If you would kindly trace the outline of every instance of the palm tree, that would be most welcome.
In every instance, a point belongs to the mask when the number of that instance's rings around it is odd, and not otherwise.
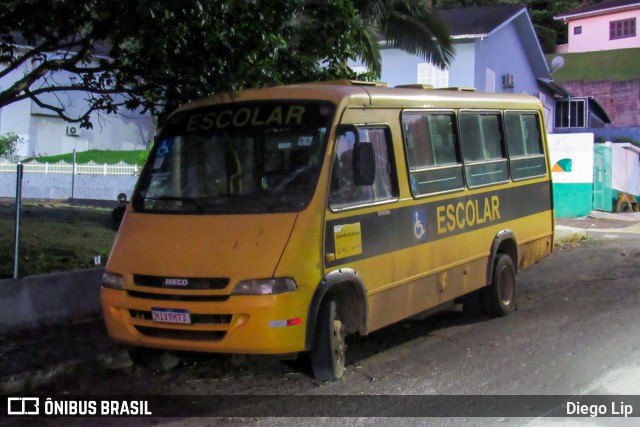
[[[380,77],[381,71],[381,58],[379,41],[381,37],[391,46],[421,57],[427,61],[441,68],[445,68],[453,59],[455,50],[446,25],[435,12],[429,9],[426,2],[422,0],[354,0],[354,4],[364,25],[361,37],[362,48],[361,59],[370,71]]]

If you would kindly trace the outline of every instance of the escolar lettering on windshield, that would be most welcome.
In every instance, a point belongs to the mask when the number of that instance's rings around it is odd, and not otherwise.
[[[303,123],[303,117],[306,110],[305,106],[297,105],[283,106],[280,105],[276,106],[265,106],[245,107],[237,109],[228,109],[220,111],[211,111],[204,113],[195,113],[188,117],[185,132],[196,132],[214,129],[237,128],[257,126],[292,125],[299,125]]]

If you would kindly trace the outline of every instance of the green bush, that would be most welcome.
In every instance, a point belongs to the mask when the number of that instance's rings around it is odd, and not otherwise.
[[[0,157],[5,157],[9,158],[9,157],[14,155],[17,148],[17,144],[22,140],[16,133],[12,132],[8,132],[0,135]]]

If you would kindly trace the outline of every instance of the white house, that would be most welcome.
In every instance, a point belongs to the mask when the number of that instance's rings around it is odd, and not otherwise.
[[[41,108],[32,100],[28,99],[10,104],[0,109],[0,133],[13,132],[23,138],[16,154],[21,157],[27,157],[46,154],[51,155],[67,153],[73,150],[84,151],[91,149],[132,150],[145,149],[152,141],[155,135],[155,126],[151,115],[123,109],[116,115],[110,115],[93,113],[91,117],[93,129],[83,129],[76,124],[65,121],[49,110]],[[46,102],[65,106],[70,113],[82,111],[85,104],[86,94],[78,92],[47,94]],[[26,73],[33,65],[28,61],[20,69],[0,78],[0,89],[9,87]],[[57,83],[68,81],[73,77],[63,72],[57,72],[54,77]]]

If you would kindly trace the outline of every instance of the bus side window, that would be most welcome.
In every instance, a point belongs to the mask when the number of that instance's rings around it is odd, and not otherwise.
[[[467,183],[471,187],[475,187],[508,181],[509,177],[506,154],[504,152],[502,137],[500,114],[491,112],[461,112],[459,116],[459,123]]]
[[[364,205],[392,199],[398,196],[397,182],[390,136],[388,129],[381,127],[358,127],[360,141],[372,143],[375,156],[375,179],[372,185],[358,185],[354,182],[353,171],[353,149],[356,142],[356,136],[351,129],[337,136],[335,156],[333,163],[329,201],[330,208],[340,210],[348,207]]]
[[[546,166],[542,143],[538,114],[534,112],[506,112],[504,116],[507,142],[509,153],[509,160],[512,178],[515,180],[519,180],[546,175]]]
[[[412,195],[416,197],[424,195],[457,190],[461,190],[464,186],[462,167],[457,141],[457,133],[455,129],[455,117],[453,113],[427,112],[405,112],[402,116],[404,138]]]

